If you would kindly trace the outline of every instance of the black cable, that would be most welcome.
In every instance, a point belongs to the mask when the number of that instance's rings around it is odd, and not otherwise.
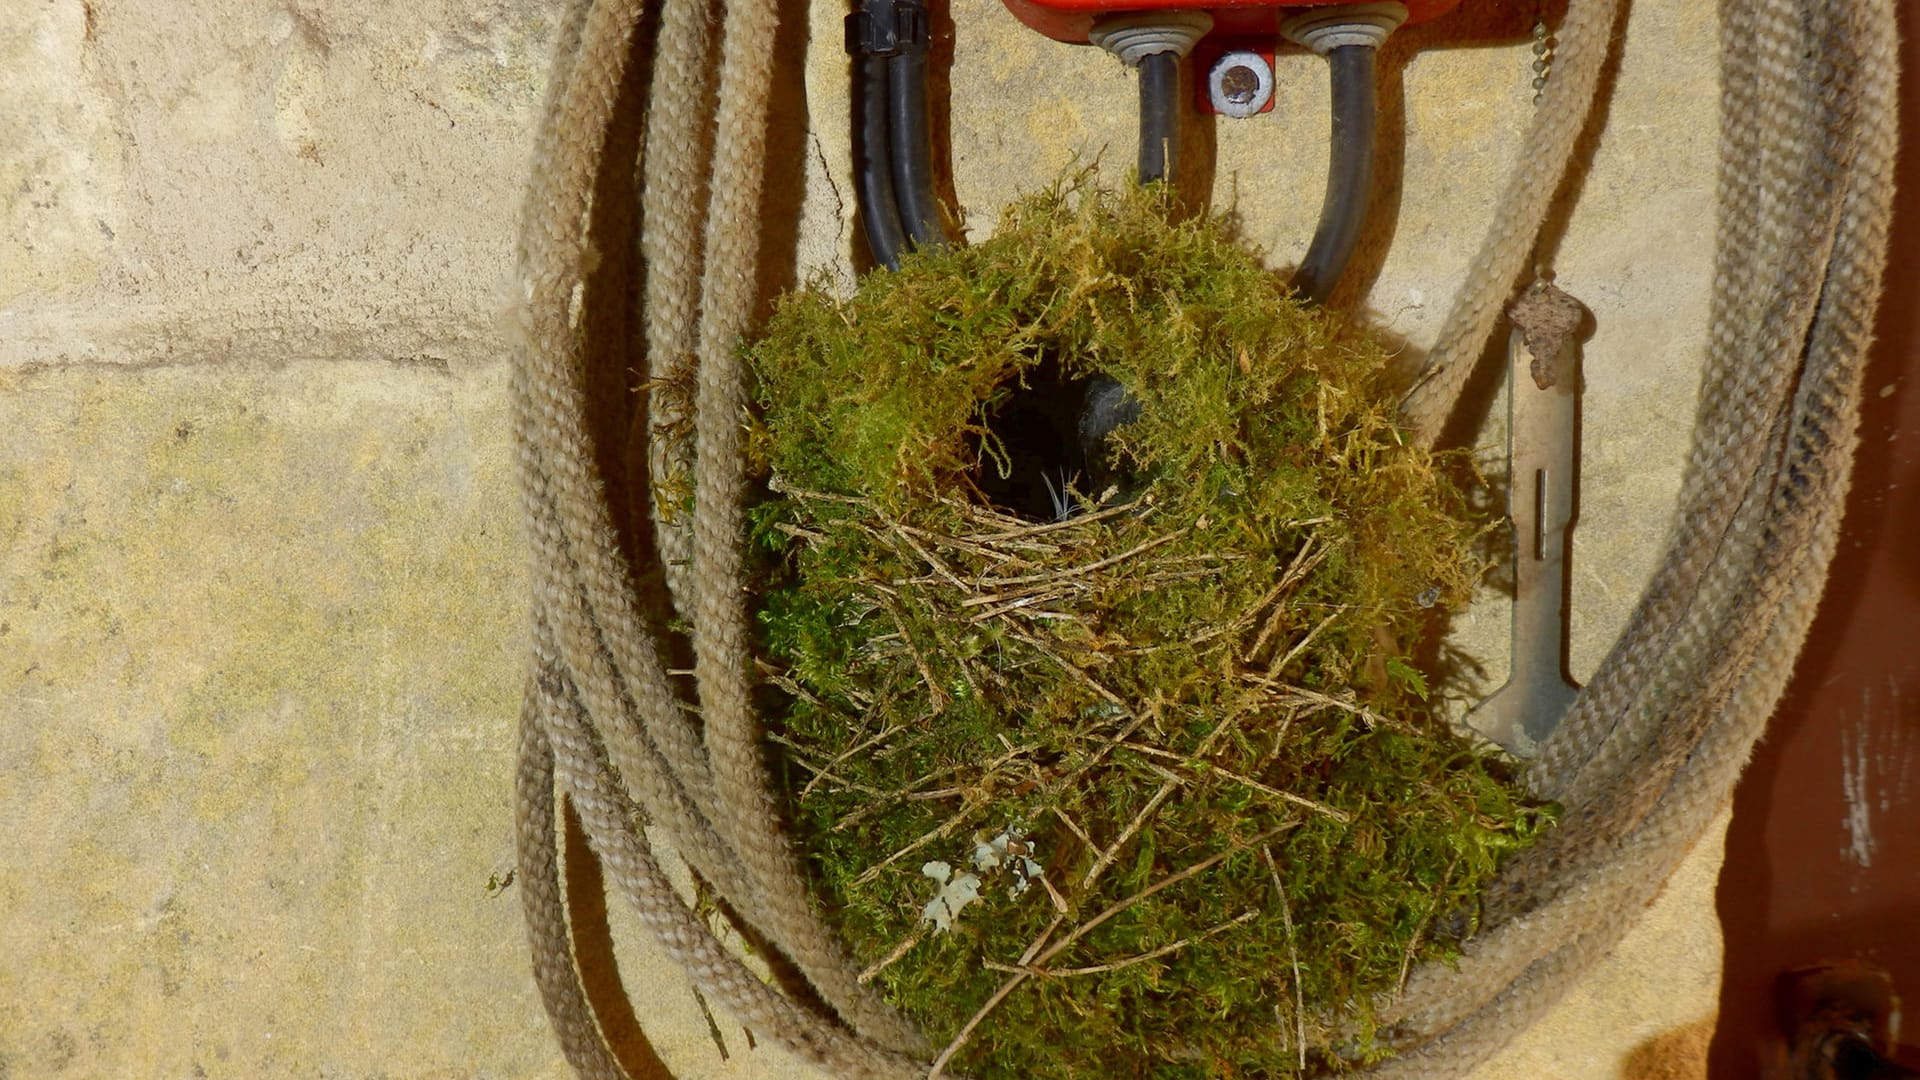
[[[876,262],[890,269],[897,269],[906,242],[895,194],[891,164],[887,102],[889,58],[883,55],[857,55],[854,106],[854,167],[860,216],[870,250]]]
[[[1179,130],[1179,55],[1170,51],[1146,55],[1139,62],[1139,140],[1138,171],[1140,184],[1172,180],[1177,157]]]
[[[1315,303],[1323,302],[1333,290],[1354,251],[1364,220],[1370,195],[1376,112],[1374,46],[1342,45],[1327,53],[1331,76],[1332,104],[1331,147],[1327,185],[1318,226],[1309,248],[1291,282],[1296,291]]]
[[[1180,125],[1179,54],[1169,51],[1145,55],[1139,62],[1139,126],[1138,183],[1172,182],[1176,165]],[[1076,430],[1078,465],[1097,495],[1110,481],[1108,438],[1114,430],[1138,418],[1140,404],[1115,380],[1102,374],[1087,381]]]
[[[888,113],[894,187],[901,224],[915,247],[939,247],[947,242],[941,209],[934,190],[928,90],[928,54],[925,42],[907,44],[888,61]]]

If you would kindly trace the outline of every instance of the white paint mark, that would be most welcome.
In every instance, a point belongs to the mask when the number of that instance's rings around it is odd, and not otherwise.
[[[1844,820],[1850,839],[1850,845],[1846,853],[1862,868],[1871,866],[1875,843],[1871,828],[1871,807],[1868,776],[1870,757],[1867,744],[1870,731],[1870,692],[1863,692],[1863,714],[1853,732],[1843,727],[1841,733],[1841,761],[1843,793],[1848,811]]]
[[[1847,806],[1845,821],[1851,841],[1845,853],[1862,868],[1870,866],[1879,845],[1871,821],[1875,811],[1885,820],[1904,821],[1910,817],[1916,757],[1920,757],[1919,729],[1903,714],[1899,678],[1888,677],[1886,701],[1876,710],[1871,688],[1863,688],[1861,713],[1841,731],[1841,761],[1843,792]]]

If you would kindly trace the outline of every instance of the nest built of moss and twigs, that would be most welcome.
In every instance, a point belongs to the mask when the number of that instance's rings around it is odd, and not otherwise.
[[[1385,353],[1368,337],[1301,303],[1215,220],[1175,220],[1158,193],[1108,193],[1068,184],[1015,206],[991,241],[912,257],[839,296],[826,281],[787,297],[754,349],[755,454],[768,480],[753,532],[765,556],[759,617],[778,772],[822,907],[877,987],[943,1047],[939,1068],[985,1077],[1268,1076],[1363,1061],[1389,1051],[1372,1018],[1414,964],[1448,956],[1471,926],[1474,897],[1503,859],[1551,819],[1495,761],[1452,733],[1431,704],[1441,686],[1410,657],[1437,614],[1464,602],[1479,571],[1465,498],[1396,428]]]

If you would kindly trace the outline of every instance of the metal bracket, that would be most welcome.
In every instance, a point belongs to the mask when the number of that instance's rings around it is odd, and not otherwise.
[[[1578,398],[1581,379],[1577,333],[1586,311],[1576,299],[1549,284],[1539,283],[1513,305],[1509,351],[1509,481],[1508,516],[1514,534],[1514,593],[1511,644],[1511,673],[1507,683],[1468,714],[1465,722],[1518,757],[1532,757],[1572,704],[1579,690],[1567,675],[1568,540],[1575,516],[1578,452]]]

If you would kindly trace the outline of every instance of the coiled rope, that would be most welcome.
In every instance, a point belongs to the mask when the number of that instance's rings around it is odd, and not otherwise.
[[[522,495],[532,549],[534,663],[522,712],[516,789],[520,881],[537,982],[568,1062],[586,1078],[623,1075],[586,996],[561,887],[556,798],[570,803],[611,884],[700,990],[758,1033],[834,1077],[923,1077],[933,1053],[913,1027],[859,985],[854,965],[813,911],[761,762],[742,567],[744,383],[736,346],[754,308],[776,4],[705,0],[567,0],[518,249],[521,293],[513,389]],[[1372,1069],[1380,1077],[1454,1077],[1469,1071],[1544,1012],[1622,936],[1722,806],[1781,692],[1812,617],[1834,548],[1854,447],[1860,377],[1884,264],[1895,152],[1897,60],[1892,0],[1723,0],[1720,208],[1711,334],[1692,449],[1666,553],[1630,624],[1532,767],[1534,787],[1567,807],[1559,826],[1502,871],[1458,966],[1417,970],[1388,1014],[1399,1056]],[[648,396],[634,432],[646,445],[628,485],[649,490],[647,536],[667,597],[649,604],[620,534],[587,419],[586,302],[596,179],[632,163],[607,159],[607,137],[642,25],[651,30],[652,79],[640,167]],[[1418,436],[1433,441],[1521,278],[1594,101],[1623,0],[1570,0],[1550,81],[1497,215],[1405,410]],[[745,965],[667,879],[648,835],[665,838],[788,978],[769,982]],[[661,611],[667,604],[692,626],[690,642],[674,638]],[[692,682],[673,665],[691,647]]]

